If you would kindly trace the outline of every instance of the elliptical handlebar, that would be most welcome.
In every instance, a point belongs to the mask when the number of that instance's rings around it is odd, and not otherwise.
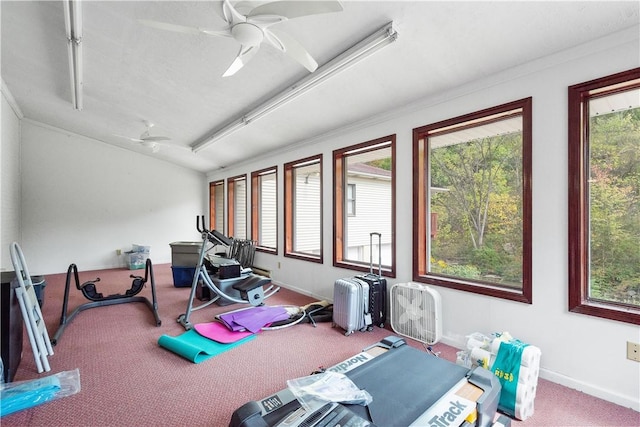
[[[203,235],[203,239],[207,239],[215,245],[219,244],[225,246],[229,246],[233,243],[233,239],[230,238],[215,230],[208,230],[205,226],[205,215],[196,216],[196,227],[197,231]],[[200,222],[202,222],[202,228],[200,223]]]
[[[197,221],[196,227],[197,231],[201,233],[208,232],[208,230],[206,230],[205,224],[205,220],[204,215],[200,215],[202,216],[196,216],[196,223]],[[200,226],[200,221],[202,221],[202,229]]]

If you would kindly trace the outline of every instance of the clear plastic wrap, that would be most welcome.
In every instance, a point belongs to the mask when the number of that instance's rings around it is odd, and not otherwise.
[[[69,371],[64,371],[45,377],[32,380],[20,381],[0,385],[0,416],[8,415],[18,411],[40,405],[47,402],[76,394],[80,391],[80,380],[79,369]]]
[[[359,389],[349,378],[342,374],[331,371],[321,373],[295,379],[287,380],[288,387],[304,408],[308,411],[312,411],[320,407],[328,402],[333,402],[349,404],[357,404],[365,406],[369,404],[373,399],[371,395],[365,390]]]

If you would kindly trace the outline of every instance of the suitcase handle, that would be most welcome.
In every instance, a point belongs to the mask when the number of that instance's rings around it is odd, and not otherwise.
[[[378,239],[379,255],[379,269],[378,276],[382,278],[381,261],[381,233],[377,232],[373,232],[371,233],[370,234],[370,274],[374,275],[373,274],[373,235],[377,235]]]

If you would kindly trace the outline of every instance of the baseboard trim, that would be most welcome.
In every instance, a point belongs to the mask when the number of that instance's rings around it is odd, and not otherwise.
[[[283,284],[283,283],[272,280],[272,283],[282,288],[290,290],[294,292],[315,298],[319,301],[323,300],[327,300],[327,298],[319,295],[317,295],[305,289],[299,288],[299,287],[287,284]]]
[[[539,376],[544,379],[569,388],[580,391],[584,393],[607,401],[640,412],[640,402],[637,400],[627,396],[608,390],[577,380],[547,369],[541,367]]]

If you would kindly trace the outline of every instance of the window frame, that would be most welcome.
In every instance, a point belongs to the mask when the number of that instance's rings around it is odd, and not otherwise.
[[[251,210],[252,214],[251,219],[251,239],[256,242],[256,250],[267,253],[278,254],[278,169],[277,165],[272,167],[258,170],[251,173]],[[273,174],[275,179],[276,194],[275,192],[276,214],[275,226],[276,228],[276,247],[262,246],[259,238],[261,229],[261,202],[262,194],[260,177]]]
[[[236,217],[235,213],[236,195],[235,187],[237,182],[244,181],[247,187],[247,178],[246,174],[239,175],[227,178],[227,236],[234,238],[235,230],[236,226],[235,221]],[[246,204],[247,206],[247,196],[245,193],[245,228],[248,226]],[[245,236],[247,236],[247,230],[245,229]]]
[[[284,178],[284,256],[322,264],[324,251],[323,244],[323,154],[318,154],[283,164]],[[319,255],[294,251],[294,205],[295,200],[294,195],[295,180],[294,176],[294,172],[296,168],[310,165],[315,163],[319,164],[320,175],[319,180],[320,190],[320,215],[319,224],[320,242]]]
[[[209,226],[210,230],[218,230],[216,229],[224,230],[224,207],[222,212],[223,224],[217,224],[216,217],[216,196],[220,190],[224,201],[224,179],[221,180],[213,181],[209,183]]]
[[[370,267],[369,263],[361,263],[344,259],[344,247],[343,243],[345,232],[344,227],[346,207],[345,193],[346,189],[344,172],[346,159],[350,153],[356,152],[359,154],[387,147],[391,150],[391,186],[392,190],[391,205],[391,229],[392,233],[391,246],[391,266],[381,268],[383,276],[396,278],[396,135],[392,134],[339,149],[333,151],[333,162],[334,166],[333,175],[333,213],[334,221],[333,244],[333,266],[369,273]]]
[[[413,276],[414,281],[523,303],[532,304],[532,192],[531,188],[532,174],[532,97],[522,99],[416,128],[413,131]],[[427,218],[431,219],[431,212],[428,203],[427,191],[429,155],[426,139],[429,132],[452,126],[461,129],[459,125],[521,108],[522,126],[522,242],[523,246],[522,263],[522,289],[512,290],[501,287],[492,282],[450,277],[427,272],[427,255]]]
[[[621,303],[589,299],[589,271],[590,267],[589,252],[590,237],[589,232],[589,188],[588,184],[589,174],[589,127],[587,103],[594,95],[601,96],[640,87],[640,84],[624,84],[640,78],[640,67],[571,86],[568,89],[568,259],[568,308],[570,312],[578,313],[633,324],[640,325],[640,309]]]

